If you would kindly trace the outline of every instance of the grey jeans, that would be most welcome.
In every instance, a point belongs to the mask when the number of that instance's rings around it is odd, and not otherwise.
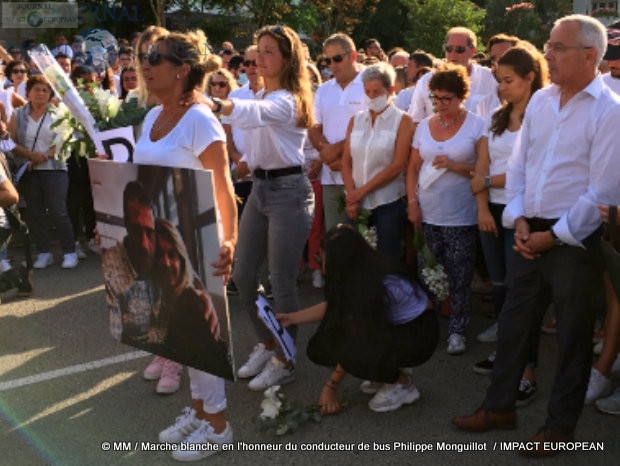
[[[294,174],[266,180],[255,179],[241,218],[233,278],[238,289],[242,305],[247,311],[254,326],[259,341],[269,341],[273,336],[258,317],[256,304],[259,272],[266,256],[268,262],[274,299],[274,311],[281,314],[299,310],[299,303],[296,284],[297,271],[314,214],[314,196],[312,188],[305,174]],[[297,330],[289,326],[289,331],[294,338]]]
[[[341,223],[346,223],[347,219],[346,211],[339,212],[338,208],[339,202],[339,198],[345,196],[345,190],[343,185],[323,185],[323,204],[324,214],[325,232],[328,232],[332,228]]]

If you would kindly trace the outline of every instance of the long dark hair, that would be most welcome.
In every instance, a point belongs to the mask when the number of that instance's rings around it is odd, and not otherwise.
[[[533,45],[523,42],[518,45],[507,50],[498,60],[498,66],[510,66],[514,72],[522,78],[525,78],[530,72],[534,72],[534,79],[531,84],[530,97],[537,91],[546,85],[548,80],[548,70],[547,63],[544,57]],[[494,136],[500,136],[508,127],[510,121],[510,117],[513,107],[512,103],[506,102],[492,116],[490,129]]]
[[[325,325],[333,330],[354,326],[362,331],[369,329],[381,330],[387,327],[383,280],[387,274],[395,274],[408,279],[405,270],[389,258],[370,247],[361,234],[348,225],[339,225],[327,232],[321,243],[321,249],[324,253],[325,263],[325,294],[327,306]]]

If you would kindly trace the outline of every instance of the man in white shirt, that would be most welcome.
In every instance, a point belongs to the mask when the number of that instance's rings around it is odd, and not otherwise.
[[[613,90],[616,94],[620,95],[620,39],[616,39],[609,42],[606,54],[603,60],[607,60],[610,71],[602,76],[603,80],[608,87]]]
[[[446,42],[444,46],[446,61],[463,66],[467,69],[470,80],[470,94],[464,105],[470,111],[475,112],[478,104],[485,96],[496,91],[497,83],[490,69],[478,65],[470,59],[476,52],[477,39],[474,32],[467,28],[461,27],[456,27],[449,30],[446,36]],[[418,82],[414,91],[409,109],[409,113],[416,124],[425,118],[433,114],[433,106],[429,96],[430,92],[427,86],[432,73],[427,73]]]
[[[56,46],[51,52],[55,58],[60,52],[72,59],[73,53],[72,47],[68,43],[67,38],[62,34],[58,34],[55,38],[55,42]]]
[[[339,33],[329,37],[323,44],[324,59],[327,63],[334,78],[321,85],[316,92],[314,102],[314,113],[316,125],[308,131],[311,142],[319,152],[323,165],[321,177],[323,188],[323,198],[325,229],[327,231],[338,224],[346,222],[346,212],[339,212],[339,198],[344,196],[344,187],[340,170],[347,128],[351,117],[360,110],[366,109],[363,83],[356,67],[357,54],[352,39],[345,34]]]
[[[553,300],[557,323],[558,363],[544,428],[529,440],[536,448],[527,454],[539,456],[557,453],[557,449],[544,449],[544,444],[571,441],[584,402],[592,361],[592,337],[595,315],[592,309],[592,298],[603,293],[600,238],[602,220],[596,205],[620,204],[620,166],[620,146],[616,142],[620,108],[620,98],[611,91],[597,74],[597,67],[605,51],[606,33],[601,23],[587,16],[573,15],[557,20],[545,47],[552,85],[533,94],[525,113],[520,137],[509,163],[506,187],[509,202],[504,211],[503,226],[515,228],[515,244],[508,272],[506,301],[499,318],[499,341],[491,383],[482,407],[473,415],[452,420],[459,428],[472,431],[483,431],[496,428],[512,428],[516,427],[515,398],[526,359],[528,336],[531,329],[539,326],[545,309]]]

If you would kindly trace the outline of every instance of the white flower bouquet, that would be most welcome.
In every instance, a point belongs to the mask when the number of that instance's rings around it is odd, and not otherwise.
[[[358,231],[372,248],[377,249],[377,231],[375,226],[368,226],[372,212],[367,209],[360,209],[356,223],[356,228]],[[344,195],[339,198],[338,212],[341,213],[346,209],[346,201]]]
[[[322,418],[320,412],[320,406],[316,405],[305,406],[298,401],[289,399],[279,392],[280,386],[276,385],[269,388],[263,393],[265,397],[261,403],[261,413],[258,418],[265,430],[273,431],[277,435],[282,435],[293,432],[301,426],[309,421],[320,422]]]
[[[443,266],[438,264],[435,256],[428,246],[426,239],[422,231],[418,229],[414,234],[413,243],[415,250],[422,255],[424,261],[419,271],[421,278],[431,292],[436,296],[439,301],[445,300],[449,295],[449,290],[448,277]]]

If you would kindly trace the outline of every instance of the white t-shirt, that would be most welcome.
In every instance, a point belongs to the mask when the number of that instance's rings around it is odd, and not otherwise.
[[[13,87],[6,89],[0,89],[0,102],[2,102],[5,108],[6,117],[7,121],[9,121],[13,113],[12,97],[13,91]]]
[[[198,156],[215,141],[226,141],[225,133],[218,120],[206,105],[194,104],[183,116],[172,130],[165,136],[157,141],[153,142],[150,136],[153,125],[164,107],[158,106],[149,111],[144,120],[142,134],[136,145],[134,152],[134,163],[173,167],[196,169],[204,168]]]
[[[307,130],[297,126],[297,103],[291,92],[284,90],[280,90],[269,93],[263,98],[266,90],[260,90],[256,96],[256,100],[232,99],[234,107],[232,113],[226,118],[232,126],[237,126],[245,131],[244,140],[253,142],[246,146],[246,158],[249,168],[253,171],[257,168],[268,170],[284,168],[303,165],[305,160],[303,149],[304,143],[307,137]]]
[[[322,125],[323,135],[331,145],[345,140],[348,125],[353,115],[359,111],[367,109],[364,98],[364,88],[360,72],[354,79],[343,89],[334,78],[324,83],[317,89],[314,100],[314,115],[316,124]],[[321,179],[322,185],[343,185],[341,172],[333,172],[327,165],[323,165]]]
[[[429,186],[424,190],[420,185],[418,194],[423,222],[439,226],[463,226],[474,225],[478,223],[475,199],[471,192],[469,179],[450,171],[446,171]],[[411,146],[418,149],[423,162],[422,169],[433,161],[437,155],[445,155],[455,162],[474,164],[476,160],[475,144],[485,133],[487,126],[486,120],[468,111],[464,122],[458,132],[451,138],[446,141],[436,141],[432,136],[429,129],[429,116],[419,123]]]
[[[498,84],[490,69],[476,64],[472,63],[471,67],[470,82],[470,94],[467,100],[463,103],[466,109],[475,113],[479,102],[490,93],[496,93],[497,86]],[[416,85],[415,89],[408,112],[416,123],[429,116],[434,115],[433,106],[429,94],[428,84],[434,72],[429,72],[420,78]]]
[[[607,73],[601,76],[605,84],[612,90],[617,94],[620,95],[620,78],[615,78],[611,76],[611,73]]]
[[[474,113],[479,116],[484,117],[489,123],[494,112],[502,105],[496,91],[485,96],[478,102],[477,107]]]
[[[493,176],[507,173],[508,161],[511,155],[520,133],[520,129],[516,131],[512,132],[507,129],[500,135],[495,137],[489,130],[488,135],[488,145],[490,160],[489,175]],[[491,187],[489,190],[489,201],[498,204],[507,204],[508,200],[506,195],[505,188],[495,188]]]
[[[236,150],[239,154],[244,155],[246,151],[246,143],[243,130],[237,125],[232,125],[227,116],[222,116],[222,124],[231,124],[233,142]],[[230,92],[228,99],[237,98],[235,99],[254,100],[255,96],[254,92],[250,88],[248,84],[240,88],[234,90]]]
[[[415,90],[415,86],[411,86],[401,90],[396,96],[393,101],[394,104],[397,108],[406,112],[410,105],[413,94]]]

